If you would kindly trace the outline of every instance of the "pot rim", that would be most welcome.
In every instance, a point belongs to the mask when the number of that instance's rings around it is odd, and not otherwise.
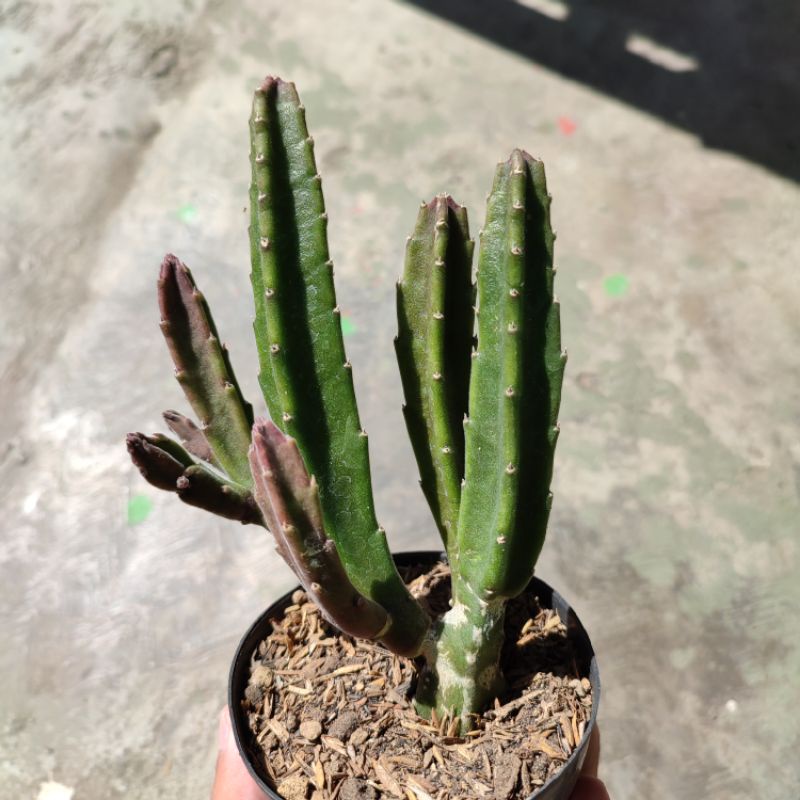
[[[592,689],[592,710],[581,741],[561,767],[549,780],[524,800],[558,800],[568,797],[578,776],[586,754],[591,735],[596,725],[601,691],[601,686],[597,659],[587,632],[574,610],[561,594],[537,577],[533,576],[525,591],[535,591],[543,606],[556,610],[572,637]],[[270,620],[291,603],[291,595],[302,586],[295,586],[270,605],[249,627],[238,643],[229,671],[227,699],[232,728],[238,751],[249,773],[260,789],[272,800],[285,800],[267,782],[255,765],[248,740],[252,735],[240,704],[249,676],[250,663],[256,646],[269,634]],[[446,554],[439,550],[393,552],[393,556],[399,567],[447,561]]]

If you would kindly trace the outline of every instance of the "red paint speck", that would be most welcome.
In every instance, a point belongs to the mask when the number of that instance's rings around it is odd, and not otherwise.
[[[558,126],[560,130],[564,135],[569,136],[573,134],[577,128],[577,124],[570,118],[566,116],[560,116],[557,121]]]

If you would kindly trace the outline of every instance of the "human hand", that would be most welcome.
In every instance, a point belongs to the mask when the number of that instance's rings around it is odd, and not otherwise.
[[[609,800],[609,795],[604,785],[597,777],[600,753],[600,741],[599,730],[596,725],[593,730],[580,776],[569,800]]]
[[[216,766],[215,778],[211,796],[211,800],[266,800],[266,796],[260,790],[248,772],[241,758],[236,745],[231,725],[229,709],[225,706],[220,714],[219,721],[219,751]]]
[[[248,772],[240,756],[233,736],[228,709],[223,707],[219,722],[219,752],[211,800],[265,800],[265,796],[257,786]],[[595,726],[588,748],[582,771],[570,800],[609,800],[609,796],[602,782],[597,779],[600,748],[599,731]]]

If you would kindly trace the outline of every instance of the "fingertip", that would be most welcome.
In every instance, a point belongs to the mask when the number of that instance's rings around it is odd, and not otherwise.
[[[600,734],[599,727],[595,725],[590,738],[581,771],[581,776],[596,778],[598,774],[600,754]]]
[[[219,714],[218,729],[218,740],[219,750],[211,800],[265,800],[265,796],[250,775],[237,749],[232,728],[229,709],[225,706]]]
[[[218,734],[218,748],[221,753],[226,751],[235,750],[235,742],[232,729],[229,708],[225,705],[221,710],[219,715]]]
[[[604,784],[597,777],[581,776],[578,780],[572,793],[569,800],[610,800],[609,796]]]

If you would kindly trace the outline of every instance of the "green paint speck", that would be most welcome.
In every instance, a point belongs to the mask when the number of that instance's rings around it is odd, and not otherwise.
[[[604,279],[603,286],[607,295],[611,297],[619,297],[625,294],[629,287],[629,281],[627,277],[621,274],[615,274]]]
[[[341,324],[342,332],[343,336],[349,336],[357,331],[357,327],[348,316],[343,316],[341,320]]]
[[[190,224],[196,222],[199,216],[199,212],[196,206],[190,203],[187,203],[180,207],[177,212],[179,219],[185,223]]]
[[[152,511],[153,505],[151,501],[147,496],[141,495],[135,495],[128,500],[127,513],[128,525],[135,525],[145,521]]]

